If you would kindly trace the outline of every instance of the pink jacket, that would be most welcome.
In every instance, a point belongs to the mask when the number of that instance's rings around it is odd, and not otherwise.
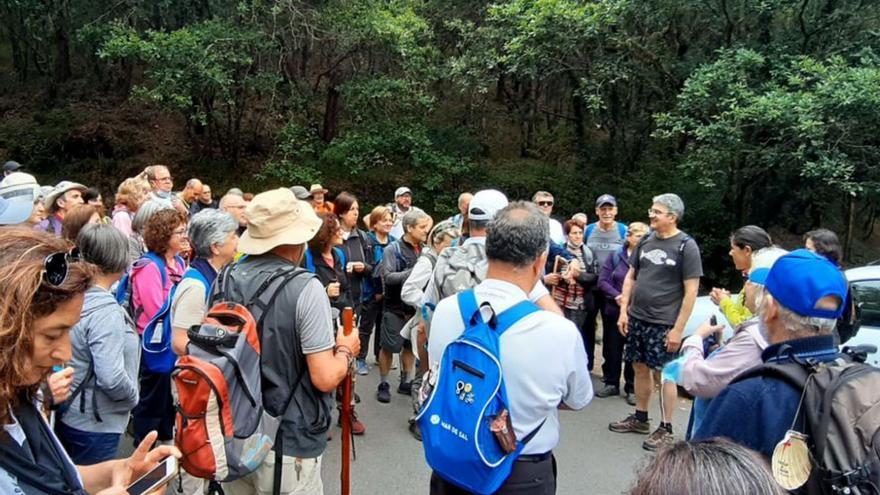
[[[170,265],[166,267],[167,273],[166,283],[163,291],[161,275],[158,266],[149,260],[141,259],[133,264],[131,277],[133,306],[139,312],[136,316],[136,326],[138,334],[142,334],[145,327],[149,321],[161,308],[174,285],[179,282],[186,268],[183,264],[178,262],[176,267]]]
[[[125,205],[115,205],[112,215],[111,225],[118,229],[128,237],[131,237],[133,231],[132,228],[132,214]]]
[[[761,354],[768,344],[756,321],[750,320],[737,327],[733,337],[717,350],[704,359],[703,350],[703,338],[694,334],[683,341],[681,354],[687,357],[681,369],[682,386],[693,395],[706,398],[715,398],[738,374],[762,363]]]

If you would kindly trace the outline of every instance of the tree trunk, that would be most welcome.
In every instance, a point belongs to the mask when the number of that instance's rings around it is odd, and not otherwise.
[[[848,199],[846,212],[847,222],[847,227],[844,241],[843,252],[843,261],[849,261],[851,257],[852,243],[855,219],[855,206],[856,198],[855,194],[851,194]]]
[[[55,82],[64,82],[70,79],[71,75],[70,52],[69,21],[68,9],[66,1],[61,1],[58,6],[58,10],[56,14],[54,39],[56,48],[55,71],[54,70]]]
[[[328,87],[325,108],[323,125],[322,138],[323,142],[329,142],[336,137],[338,130],[339,111],[340,99],[340,93],[332,83]]]

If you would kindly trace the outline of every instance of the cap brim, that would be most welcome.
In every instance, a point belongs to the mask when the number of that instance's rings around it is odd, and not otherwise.
[[[251,236],[250,231],[246,230],[240,238],[238,244],[238,251],[247,255],[258,255],[266,253],[276,247],[284,245],[296,245],[305,244],[315,236],[320,228],[322,223],[321,218],[316,217],[300,219],[290,225],[283,231],[273,236],[265,238],[255,238]]]
[[[749,275],[748,280],[753,283],[761,285],[766,285],[766,281],[770,273],[770,268],[759,268],[752,271]]]
[[[7,202],[7,207],[0,215],[0,225],[16,225],[25,222],[30,216],[33,210],[33,202],[12,200]]]

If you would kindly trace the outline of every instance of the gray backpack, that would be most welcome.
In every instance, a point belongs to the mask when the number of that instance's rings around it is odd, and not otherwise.
[[[434,274],[434,282],[439,291],[438,300],[454,295],[474,287],[485,279],[488,266],[485,246],[478,243],[472,243],[445,249],[441,254],[436,263]]]
[[[865,363],[866,348],[846,348],[833,362],[819,363],[811,360],[780,363],[765,363],[737,377],[734,381],[738,382],[756,376],[768,376],[783,380],[802,391],[802,405],[795,421],[807,435],[813,469],[806,484],[794,493],[817,495],[846,494],[863,495],[880,493],[880,370]],[[786,352],[784,346],[780,353]]]

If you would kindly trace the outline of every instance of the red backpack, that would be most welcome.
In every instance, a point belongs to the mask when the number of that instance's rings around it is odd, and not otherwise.
[[[188,330],[189,341],[186,354],[178,360],[172,375],[178,392],[175,441],[182,454],[181,465],[185,471],[196,477],[212,480],[213,484],[236,480],[256,470],[272,449],[280,422],[264,410],[262,400],[260,357],[261,353],[259,336],[254,318],[245,307],[234,303],[220,302],[208,311],[203,323]]]

